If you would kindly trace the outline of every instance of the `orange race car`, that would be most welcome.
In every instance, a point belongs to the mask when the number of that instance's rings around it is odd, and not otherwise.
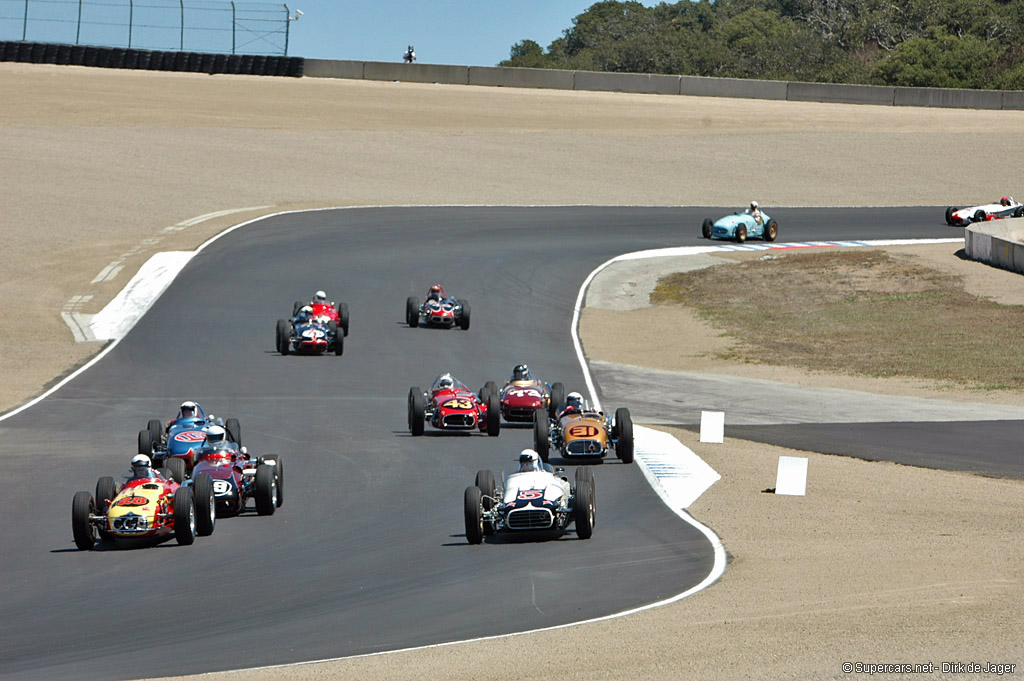
[[[632,463],[634,447],[632,421],[627,408],[617,408],[614,418],[590,407],[579,393],[573,392],[567,396],[565,405],[561,407],[555,417],[550,417],[542,410],[537,410],[534,425],[535,449],[540,455],[544,462],[548,462],[550,449],[555,447],[563,458],[603,458],[612,450],[623,463]]]

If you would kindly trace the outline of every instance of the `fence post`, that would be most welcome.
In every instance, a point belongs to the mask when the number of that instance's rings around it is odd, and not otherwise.
[[[236,11],[235,4],[234,0],[231,1],[232,13],[232,54],[235,54],[236,46]]]
[[[181,13],[180,36],[180,45],[179,50],[184,51],[183,45],[184,41],[184,17],[185,19],[183,0],[179,0],[180,7]]]
[[[25,6],[23,20],[23,34],[22,41],[26,41],[27,31],[27,20],[28,12],[29,0],[25,0]]]
[[[131,49],[132,40],[133,18],[133,13],[134,7],[133,0],[129,0],[130,11],[129,15],[128,38],[128,49]]]
[[[78,18],[76,30],[76,45],[78,45],[80,40],[81,19],[82,13],[82,0],[79,0],[78,5]]]
[[[289,39],[290,27],[291,20],[290,19],[290,11],[287,5],[288,4],[284,4],[285,14],[286,33],[285,37],[284,52],[284,56],[287,56],[288,52]]]

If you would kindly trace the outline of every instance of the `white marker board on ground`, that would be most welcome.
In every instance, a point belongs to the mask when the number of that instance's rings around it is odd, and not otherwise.
[[[779,456],[775,494],[805,496],[808,465],[808,458],[801,457]]]
[[[723,443],[724,439],[724,412],[718,411],[701,411],[700,442],[709,443]]]

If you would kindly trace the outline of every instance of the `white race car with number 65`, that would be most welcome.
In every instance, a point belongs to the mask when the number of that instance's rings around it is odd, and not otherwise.
[[[484,537],[499,533],[563,533],[570,523],[575,523],[577,538],[588,539],[592,536],[595,519],[595,497],[593,472],[588,468],[577,468],[573,485],[563,474],[563,468],[554,469],[541,461],[539,456],[534,450],[523,450],[519,459],[519,465],[503,474],[503,484],[499,487],[491,470],[479,470],[474,485],[467,488],[464,497],[464,508],[466,537],[469,544],[480,544]]]

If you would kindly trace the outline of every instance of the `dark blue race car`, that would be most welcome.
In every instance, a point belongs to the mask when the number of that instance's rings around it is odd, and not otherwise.
[[[191,470],[196,460],[196,455],[204,444],[205,438],[204,428],[211,425],[222,425],[227,431],[229,440],[241,446],[240,424],[237,418],[222,420],[206,413],[202,406],[195,402],[187,401],[182,404],[176,417],[165,424],[158,419],[149,420],[146,429],[139,431],[138,438],[138,452],[150,456],[153,460],[153,467],[167,467],[179,482],[183,479],[183,474]]]

